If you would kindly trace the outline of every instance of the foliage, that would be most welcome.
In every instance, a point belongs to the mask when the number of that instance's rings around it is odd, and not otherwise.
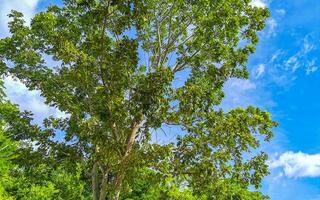
[[[3,133],[4,132],[3,127],[3,123],[2,123],[0,131],[0,199],[6,200],[10,200],[13,199],[5,190],[4,184],[10,181],[12,181],[10,176],[9,174],[10,170],[13,166],[11,162],[12,157],[13,158],[16,148],[17,144],[16,144],[8,139]]]
[[[30,123],[30,113],[20,113],[16,111],[12,114],[0,113],[8,119],[8,135],[16,140],[28,140],[36,142],[38,149],[24,148],[21,152],[24,156],[16,162],[30,171],[32,167],[50,166],[50,170],[60,170],[59,166],[65,166],[67,172],[73,174],[69,184],[77,190],[83,191],[82,185],[75,185],[73,181],[80,179],[75,170],[75,163],[81,163],[84,182],[89,183],[88,175],[91,175],[91,192],[94,200],[119,199],[121,192],[131,187],[136,192],[142,189],[133,181],[144,173],[156,173],[161,179],[149,187],[144,198],[149,199],[148,194],[160,199],[164,193],[168,199],[191,199],[203,194],[203,199],[265,199],[259,192],[249,190],[250,186],[259,189],[262,177],[268,174],[266,153],[261,152],[256,155],[250,152],[259,147],[261,140],[269,141],[272,136],[271,128],[276,125],[268,112],[252,107],[224,111],[219,106],[223,97],[223,85],[229,78],[247,78],[246,61],[253,52],[258,41],[257,32],[263,29],[265,21],[269,14],[266,9],[251,6],[250,0],[225,0],[221,1],[205,0],[145,0],[141,1],[133,0],[106,1],[94,0],[65,0],[63,7],[49,6],[46,11],[38,13],[32,20],[30,26],[25,24],[22,13],[14,11],[10,14],[12,20],[9,24],[11,36],[0,40],[0,66],[2,71],[23,81],[29,89],[39,89],[47,104],[69,113],[67,118],[49,118],[44,121],[44,129]],[[152,142],[152,133],[166,126],[179,127],[178,136],[173,143],[162,145]],[[61,193],[59,189],[60,182],[50,178],[49,182],[32,187],[31,193],[38,193],[41,198],[50,198]],[[62,141],[54,141],[55,135],[62,132],[66,135]],[[44,59],[49,57],[55,61],[53,68]],[[179,83],[179,75],[186,79]],[[8,67],[6,63],[13,63],[14,67]],[[142,172],[138,169],[147,169],[152,171]],[[131,198],[139,198],[132,193]],[[183,191],[183,184],[188,189]]]
[[[36,168],[25,170],[21,169],[13,171],[14,181],[6,184],[6,189],[11,195],[15,197],[14,199],[31,200],[49,200],[53,199],[62,200],[68,199],[73,200],[78,200],[89,199],[90,195],[85,194],[85,185],[84,181],[80,179],[81,171],[78,167],[75,174],[69,173],[61,168],[53,169],[46,165],[40,165]]]
[[[180,183],[176,183],[175,179],[171,177],[161,177],[161,174],[156,173],[154,170],[147,169],[140,170],[136,177],[133,179],[134,184],[132,184],[130,188],[126,188],[123,195],[120,199],[131,200],[138,200],[165,199],[169,199],[190,200],[201,199],[201,197],[196,198],[192,193],[189,188],[185,187],[185,188],[180,187]]]
[[[40,135],[45,132],[35,125],[31,125],[31,118],[25,113],[20,113],[17,107],[8,101],[2,96],[0,103],[0,199],[7,200],[21,199],[22,200],[35,200],[68,199],[72,200],[89,199],[89,194],[85,192],[85,183],[82,179],[82,170],[80,165],[76,165],[76,170],[69,172],[65,170],[63,164],[56,168],[56,167],[47,165],[43,160],[45,159],[45,155],[41,154],[40,146],[36,149],[35,143],[32,143],[23,139],[30,135]]]

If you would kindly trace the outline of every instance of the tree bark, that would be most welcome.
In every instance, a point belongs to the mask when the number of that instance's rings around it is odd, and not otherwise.
[[[130,154],[135,140],[137,134],[142,124],[139,122],[140,123],[135,122],[132,127],[132,129],[126,140],[126,145],[125,149],[120,165],[120,169],[116,177],[115,182],[115,195],[113,199],[115,200],[119,200],[119,198],[121,190],[122,182],[124,177],[125,171],[125,169],[128,163]]]
[[[93,200],[99,200],[99,195],[98,191],[99,193],[98,182],[98,163],[96,162],[94,162],[92,170],[92,182]]]
[[[108,173],[104,173],[102,178],[100,190],[99,200],[105,200],[106,198],[107,181],[107,179]]]

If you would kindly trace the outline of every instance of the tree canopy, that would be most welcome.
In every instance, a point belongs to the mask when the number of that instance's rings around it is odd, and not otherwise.
[[[267,9],[253,7],[250,0],[225,0],[221,1],[207,0],[116,0],[64,0],[64,6],[49,6],[46,10],[35,15],[29,25],[25,23],[22,13],[11,11],[9,26],[11,35],[0,40],[0,64],[3,74],[13,76],[23,82],[30,90],[39,89],[47,104],[67,113],[65,118],[50,117],[43,122],[43,128],[30,123],[30,113],[19,113],[19,121],[7,116],[13,128],[6,134],[16,141],[28,140],[36,143],[37,148],[31,147],[19,161],[19,165],[34,172],[30,166],[45,167],[44,177],[49,172],[53,186],[45,185],[54,195],[61,194],[56,188],[64,182],[54,181],[66,173],[65,177],[70,177],[70,183],[79,193],[74,195],[91,193],[93,200],[116,199],[267,199],[257,190],[261,185],[261,179],[268,174],[266,153],[256,151],[262,140],[269,141],[272,136],[271,128],[276,125],[268,112],[253,107],[224,110],[219,106],[224,96],[223,85],[230,78],[249,78],[246,66],[249,55],[253,53],[258,42],[257,32],[263,29],[269,13]],[[166,131],[167,127],[174,127],[177,132],[173,135],[163,134],[169,138],[178,135],[170,142],[161,145],[153,140],[154,133],[160,130]],[[83,186],[77,185],[74,179],[84,181]],[[79,199],[88,197],[65,197],[60,199]],[[63,134],[63,139],[56,141],[57,134]],[[19,124],[22,119],[28,122]],[[66,171],[60,171],[62,166]]]

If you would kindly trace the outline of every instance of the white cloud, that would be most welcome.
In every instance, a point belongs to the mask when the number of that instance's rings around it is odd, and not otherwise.
[[[259,78],[264,74],[265,70],[265,65],[263,64],[259,64],[255,69],[254,68],[252,73],[254,78],[257,78],[255,79]]]
[[[266,21],[266,26],[267,28],[265,32],[264,32],[266,37],[272,37],[276,36],[278,24],[276,20],[273,18],[271,18]]]
[[[254,83],[247,79],[243,80],[244,79],[231,79],[228,83],[227,81],[227,86],[231,87],[229,88],[237,89],[241,88],[241,90],[245,91],[253,89],[257,88],[256,87],[256,85]]]
[[[298,68],[303,67],[306,71],[307,74],[317,71],[318,67],[314,66],[316,65],[316,61],[312,56],[311,60],[309,56],[312,51],[316,49],[316,46],[308,39],[308,35],[303,39],[303,43],[301,49],[293,55],[286,60],[284,62],[285,70],[291,70],[291,72],[295,72]]]
[[[265,81],[262,79],[259,81],[252,76],[252,79],[246,79],[230,78],[224,85],[223,90],[225,95],[219,107],[226,111],[239,107],[243,107],[254,106],[262,108],[262,109],[274,107],[276,104],[271,97],[271,93],[267,90],[265,90]],[[261,76],[265,73],[265,69],[264,65],[260,65],[257,72]],[[251,70],[251,75],[254,73]]]
[[[309,66],[306,70],[306,74],[309,75],[312,73],[316,72],[318,69],[318,67],[314,66]]]
[[[7,15],[9,14],[11,10],[16,10],[23,13],[26,21],[29,22],[30,22],[31,17],[35,14],[36,8],[39,1],[40,0],[1,0],[0,13],[0,22],[1,36],[8,34],[8,30],[7,25],[9,19]]]
[[[271,169],[282,168],[282,172],[278,175],[282,176],[285,176],[289,178],[311,177],[320,177],[320,154],[306,154],[301,152],[295,153],[290,151],[282,154],[276,159],[269,161],[269,165]]]
[[[286,12],[284,9],[277,9],[270,15],[273,17],[268,18],[266,21],[266,28],[263,30],[262,35],[263,37],[267,38],[271,37],[275,37],[277,34],[277,33],[282,31],[282,25],[283,17],[285,16]],[[264,2],[257,4],[261,4],[261,6],[259,7],[266,7],[268,3]],[[267,1],[269,4],[270,2],[271,1]],[[263,4],[265,5],[263,6],[262,6],[262,4]]]
[[[6,89],[4,89],[10,101],[14,103],[19,105],[20,110],[24,110],[31,111],[34,115],[36,123],[41,123],[43,119],[53,114],[56,117],[67,117],[67,114],[59,110],[49,106],[44,103],[44,98],[40,95],[40,91],[36,90],[30,91],[23,83],[19,81],[14,79],[10,75],[4,79]],[[16,10],[24,14],[24,18],[28,24],[36,12],[37,5],[40,0],[0,0],[1,4],[0,11],[0,37],[8,35],[8,23],[9,19],[7,15],[12,11],[10,10]],[[44,57],[47,62],[48,66],[54,66],[60,63],[59,62],[55,62],[49,57]]]
[[[295,56],[291,56],[286,62],[285,60],[285,65],[286,69],[290,69],[293,71],[291,72],[295,72],[300,66],[300,63],[298,59],[298,56],[300,55],[293,55]]]
[[[270,60],[271,63],[275,62],[275,61],[281,57],[283,54],[284,56],[284,51],[280,49],[278,50],[273,54],[272,55],[271,59]]]
[[[222,102],[221,107],[226,110],[241,106],[242,107],[246,107],[250,105],[256,105],[256,99],[254,95],[252,95],[252,92],[256,89],[256,85],[250,80],[245,80],[241,79],[231,78],[225,84],[223,89],[225,93],[225,97]]]
[[[10,77],[5,77],[4,81],[5,83],[6,93],[10,99],[11,100],[15,103],[20,103],[24,110],[32,110],[36,112],[48,112],[48,107],[44,105],[40,98],[40,91],[35,90],[33,91],[29,91],[25,85],[21,82],[17,80],[16,81],[13,77],[9,76]]]
[[[275,10],[276,13],[280,15],[285,15],[286,14],[286,10],[282,9],[279,9]]]
[[[277,27],[278,24],[277,23],[275,19],[274,18],[270,18],[267,22],[267,24],[269,27],[271,32],[274,32],[276,27]]]
[[[307,54],[308,53],[312,50],[315,49],[315,45],[314,45],[308,40],[308,36],[307,35],[304,39],[303,48],[301,53],[303,54]]]
[[[316,60],[314,59],[312,60],[307,62],[306,73],[307,75],[311,75],[310,74],[315,72],[319,69],[318,68],[316,65]]]
[[[263,8],[267,7],[267,5],[265,1],[261,0],[254,0],[249,4],[255,7]]]
[[[5,91],[10,101],[14,103],[19,105],[20,110],[24,110],[31,111],[34,113],[35,121],[37,123],[41,123],[43,119],[51,115],[55,116],[56,117],[66,117],[67,115],[56,108],[50,107],[44,103],[44,99],[41,95],[39,90],[34,90],[30,91],[23,83],[17,80],[10,76],[6,77],[5,77],[4,81]]]

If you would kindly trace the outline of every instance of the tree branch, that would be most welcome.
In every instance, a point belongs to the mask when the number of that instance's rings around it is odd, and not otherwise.
[[[120,169],[116,177],[115,182],[115,193],[114,200],[118,200],[119,198],[120,193],[123,179],[124,178],[125,170],[129,161],[129,157],[131,154],[132,148],[137,134],[139,130],[142,125],[142,120],[139,121],[141,122],[135,122],[133,123],[131,131],[126,140],[126,144],[124,153],[120,163]]]

